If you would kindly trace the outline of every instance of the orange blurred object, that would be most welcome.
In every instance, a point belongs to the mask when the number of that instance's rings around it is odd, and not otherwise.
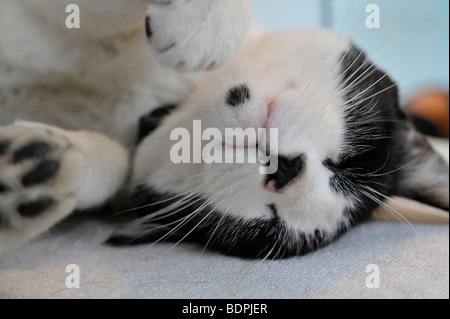
[[[406,109],[411,113],[415,115],[423,118],[434,124],[439,131],[442,137],[449,138],[449,94],[437,91],[428,91],[430,92],[423,93],[411,100]]]

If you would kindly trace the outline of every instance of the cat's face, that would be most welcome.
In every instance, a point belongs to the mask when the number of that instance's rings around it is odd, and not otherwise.
[[[307,253],[328,244],[353,225],[364,220],[390,196],[401,195],[419,199],[448,210],[448,179],[434,180],[436,190],[447,189],[447,195],[433,192],[427,195],[414,185],[423,177],[448,172],[448,168],[413,131],[398,105],[397,88],[387,75],[376,68],[348,38],[327,31],[309,30],[266,35],[249,43],[231,63],[205,77],[193,94],[176,110],[157,111],[146,119],[155,130],[141,142],[134,161],[133,184],[138,185],[135,198],[138,211],[146,216],[139,222],[120,231],[111,239],[112,243],[137,243],[167,239],[174,241],[193,240],[205,246],[235,255],[262,258],[279,258]],[[212,157],[211,149],[204,149],[216,140],[216,151],[234,150],[237,155],[253,149],[256,153],[270,155],[271,163],[233,163],[207,163]],[[227,129],[253,129],[256,139],[243,142],[226,140]],[[195,154],[203,154],[200,163],[175,164],[174,146],[184,145],[192,162]],[[209,128],[216,128],[220,136],[197,136],[194,120],[201,121],[202,134]],[[171,141],[170,136],[180,128],[189,133],[189,139]],[[257,132],[260,128],[276,130],[276,138]],[[439,164],[425,172],[421,170],[431,159]],[[276,170],[262,175],[262,170],[276,163]],[[405,186],[406,168],[410,182]]]

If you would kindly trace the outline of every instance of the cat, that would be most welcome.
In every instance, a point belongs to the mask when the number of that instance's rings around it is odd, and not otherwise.
[[[375,66],[365,52],[346,36],[331,31],[315,29],[264,32],[253,25],[249,0],[219,1],[156,0],[150,7],[145,17],[136,18],[145,2],[136,0],[125,10],[123,1],[116,0],[106,9],[98,3],[89,7],[90,27],[62,40],[60,26],[44,25],[45,33],[34,38],[38,52],[48,48],[57,55],[69,51],[65,61],[49,59],[45,54],[27,56],[8,51],[0,60],[1,73],[13,73],[1,86],[2,119],[10,115],[8,109],[27,100],[27,112],[12,115],[54,124],[58,126],[33,122],[18,122],[0,129],[0,251],[12,249],[45,231],[74,211],[102,205],[125,188],[133,203],[129,210],[142,217],[116,231],[106,242],[113,245],[128,245],[165,240],[198,242],[205,247],[231,255],[250,258],[275,259],[307,254],[330,243],[357,224],[368,220],[373,212],[393,196],[408,198],[449,211],[448,166],[414,127],[400,107],[396,83],[384,72]],[[193,134],[194,121],[201,121],[202,128],[215,128],[224,136],[227,128],[258,129],[277,129],[277,152],[272,152],[273,141],[259,135],[254,142],[221,142],[215,149],[231,149],[238,152],[270,153],[278,168],[274,173],[261,174],[260,169],[269,163],[176,163],[169,157],[176,142],[169,137],[179,128]],[[51,10],[43,10],[44,2],[1,0],[2,8],[18,15],[27,14],[26,23],[36,23],[34,18],[56,14]],[[14,35],[0,33],[0,44],[9,43]],[[96,30],[100,15],[109,24]],[[116,23],[125,11],[126,23]],[[80,127],[91,131],[70,130],[71,125]],[[202,147],[209,143],[207,139],[198,142]],[[30,99],[29,94],[37,94],[40,99]],[[17,22],[0,20],[0,25]],[[63,109],[53,112],[56,105]]]

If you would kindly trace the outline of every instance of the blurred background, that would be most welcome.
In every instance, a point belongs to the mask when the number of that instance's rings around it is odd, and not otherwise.
[[[253,4],[257,23],[269,30],[281,30],[294,27],[325,27],[351,36],[360,47],[364,48],[373,60],[393,77],[399,84],[402,105],[415,115],[415,121],[427,134],[440,136],[448,138],[449,132],[448,124],[449,110],[449,1],[443,0],[300,0],[266,1],[254,0]],[[367,29],[366,18],[371,14],[366,12],[366,7],[371,4],[376,4],[380,10],[380,28]]]

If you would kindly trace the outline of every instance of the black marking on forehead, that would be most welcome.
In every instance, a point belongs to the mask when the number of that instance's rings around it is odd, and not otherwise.
[[[154,242],[164,237],[164,241],[180,241],[199,243],[203,247],[230,255],[246,258],[269,259],[278,259],[308,254],[330,243],[346,230],[342,227],[338,227],[338,231],[332,235],[318,230],[311,234],[307,234],[292,230],[279,216],[277,207],[273,205],[268,205],[274,214],[271,218],[256,218],[247,220],[229,215],[224,215],[219,211],[212,211],[211,207],[205,204],[205,198],[194,197],[185,202],[182,209],[175,206],[162,216],[158,216],[157,225],[150,218],[146,224],[144,217],[138,231],[129,233],[119,231],[110,238],[106,243],[117,246],[123,246]],[[171,207],[176,201],[176,194],[162,194],[150,188],[139,187],[134,198],[136,207],[145,207],[137,210],[137,215],[150,217],[163,208]],[[183,224],[177,228],[181,220],[185,220]],[[161,226],[172,224],[171,226]],[[170,235],[166,236],[171,231]]]
[[[347,104],[344,108],[345,118],[345,134],[344,138],[347,146],[337,160],[327,158],[322,164],[333,173],[329,181],[329,185],[335,192],[343,195],[353,201],[353,207],[346,210],[346,215],[353,222],[363,221],[385,200],[384,196],[392,196],[398,186],[396,170],[401,166],[401,155],[399,151],[396,129],[399,121],[404,120],[405,116],[400,112],[397,86],[386,73],[377,68],[367,57],[365,53],[354,45],[341,56],[341,63],[342,79],[340,85],[345,88],[346,100]]]
[[[346,134],[345,138],[355,154],[363,152],[370,152],[386,145],[386,140],[392,137],[395,126],[395,122],[401,115],[398,104],[398,90],[396,85],[387,74],[379,69],[367,57],[365,53],[354,45],[342,56],[341,68],[343,77],[340,85],[345,88],[346,100],[347,104],[344,108],[345,114]]]
[[[139,130],[138,135],[137,144],[140,144],[144,138],[148,136],[160,126],[162,122],[171,112],[178,107],[175,105],[166,105],[168,106],[163,106],[156,109],[151,112],[147,115],[142,117],[139,122]]]
[[[226,103],[231,106],[236,107],[243,104],[248,100],[250,100],[250,90],[247,84],[242,84],[232,88],[227,92],[226,97]]]

